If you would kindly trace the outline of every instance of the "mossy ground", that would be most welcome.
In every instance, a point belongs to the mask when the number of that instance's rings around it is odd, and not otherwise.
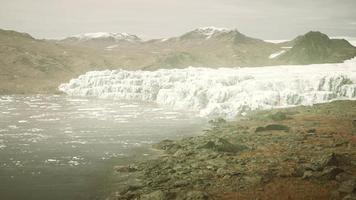
[[[157,159],[146,162],[133,163],[135,170],[128,172],[118,172],[120,176],[125,175],[129,176],[127,184],[122,184],[117,193],[113,194],[112,199],[224,199],[229,200],[244,199],[340,199],[355,198],[356,156],[356,101],[338,101],[330,103],[275,110],[253,112],[245,117],[232,121],[227,121],[220,119],[211,121],[211,128],[202,136],[187,138],[177,141],[164,141],[154,146],[165,152],[162,156]],[[264,131],[255,131],[263,126]]]

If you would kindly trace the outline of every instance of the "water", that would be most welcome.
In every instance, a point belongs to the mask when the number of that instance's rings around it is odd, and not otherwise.
[[[59,199],[63,200],[99,199],[106,195],[111,189],[113,166],[119,164],[130,162],[134,159],[143,159],[154,154],[150,148],[151,144],[166,138],[174,139],[190,135],[199,134],[207,120],[195,117],[195,113],[174,111],[154,104],[135,102],[129,102],[83,98],[74,98],[63,96],[0,96],[0,199],[8,200],[25,199]]]

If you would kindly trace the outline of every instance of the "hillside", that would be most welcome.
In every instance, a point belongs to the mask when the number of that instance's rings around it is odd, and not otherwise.
[[[25,33],[19,33],[14,31],[0,30],[0,61],[1,65],[0,80],[0,94],[23,93],[51,93],[56,92],[59,83],[66,81],[81,74],[91,70],[96,70],[113,69],[113,66],[121,67],[124,65],[133,66],[142,66],[139,62],[146,62],[146,59],[137,59],[141,57],[139,54],[131,53],[131,57],[118,53],[118,56],[114,56],[104,50],[82,46],[65,44],[56,41],[38,40]]]
[[[211,27],[194,29],[178,37],[145,41],[134,35],[122,33],[101,33],[77,35],[61,40],[38,40],[25,33],[0,29],[0,77],[0,94],[27,93],[56,93],[58,85],[90,70],[119,69],[117,68],[133,70],[141,69],[148,70],[154,70],[160,68],[183,68],[188,66],[205,67],[234,67],[239,66],[243,67],[285,64],[305,64],[335,62],[340,62],[356,56],[356,48],[352,46],[345,40],[330,39],[324,34],[312,32],[286,43],[276,44],[249,37],[236,30],[223,29]]]
[[[235,30],[219,29],[211,27],[200,28],[187,33],[175,38],[171,38],[167,40],[150,42],[145,44],[148,47],[154,46],[155,51],[161,52],[155,64],[148,67],[153,69],[155,66],[168,67],[196,66],[205,67],[220,67],[243,66],[257,66],[266,65],[268,62],[268,57],[271,53],[280,49],[277,45],[265,42],[261,40],[248,37]]]
[[[309,32],[303,36],[297,38],[293,41],[294,45],[291,49],[284,54],[280,56],[279,61],[283,63],[292,64],[299,64],[322,63],[334,63],[349,59],[355,57],[356,52],[356,48],[344,39],[331,39],[326,35],[322,33],[318,32]]]

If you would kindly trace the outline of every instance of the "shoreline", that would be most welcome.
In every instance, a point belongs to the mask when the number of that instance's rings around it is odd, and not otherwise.
[[[185,138],[178,140],[164,140],[154,145],[160,154],[157,158],[139,162],[135,162],[115,169],[117,176],[126,176],[127,180],[109,196],[106,200],[122,199],[227,199],[346,199],[356,198],[356,112],[356,101],[335,101],[329,103],[252,112],[236,121],[227,121],[220,119],[210,121],[211,128],[202,135]]]

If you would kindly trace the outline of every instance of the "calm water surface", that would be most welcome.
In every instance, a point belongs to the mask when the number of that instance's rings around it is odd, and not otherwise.
[[[100,199],[111,189],[114,165],[130,162],[134,159],[150,157],[154,152],[148,148],[154,143],[163,139],[174,139],[199,134],[206,124],[206,120],[196,117],[194,113],[173,111],[167,108],[160,107],[154,104],[135,102],[129,102],[60,96],[0,96],[0,198],[5,200],[30,199],[59,199],[63,200]]]

